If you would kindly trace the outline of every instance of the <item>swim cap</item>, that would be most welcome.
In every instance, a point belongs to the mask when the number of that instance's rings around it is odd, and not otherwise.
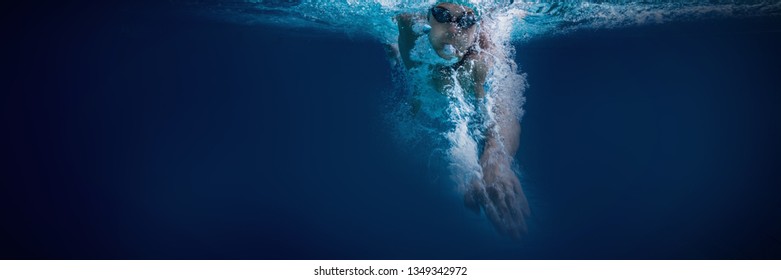
[[[450,3],[463,6],[472,9],[477,17],[479,18],[480,16],[480,12],[478,8],[478,3],[474,3],[478,1],[462,0],[450,0],[448,1],[438,1],[438,3]]]

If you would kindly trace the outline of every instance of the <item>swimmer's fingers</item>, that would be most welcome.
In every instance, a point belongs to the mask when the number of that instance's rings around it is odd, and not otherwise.
[[[508,196],[511,196],[513,201],[511,207],[518,210],[518,214],[522,214],[520,217],[524,219],[530,217],[530,209],[526,198],[523,192],[519,178],[513,173],[511,176],[508,176],[507,180],[504,184]]]
[[[471,210],[478,214],[480,213],[480,209],[485,205],[485,200],[484,183],[481,179],[477,178],[473,178],[464,196],[464,202],[466,207]]]
[[[514,238],[518,238],[527,232],[527,226],[526,221],[530,214],[528,203],[520,187],[520,181],[514,173],[509,174],[500,174],[496,180],[486,185],[487,204],[485,207],[486,213],[492,221],[498,230],[507,234]]]
[[[528,203],[521,188],[520,181],[516,175],[510,170],[504,170],[505,172],[497,170],[484,174],[486,180],[474,179],[464,196],[464,203],[467,208],[478,213],[482,210],[485,215],[493,225],[499,232],[510,236],[513,238],[518,239],[527,232],[527,220],[530,214]]]

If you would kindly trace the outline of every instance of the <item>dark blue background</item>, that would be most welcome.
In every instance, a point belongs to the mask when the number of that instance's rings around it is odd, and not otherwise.
[[[517,59],[529,82],[519,158],[534,213],[529,235],[520,242],[495,234],[486,221],[467,211],[443,180],[433,180],[416,164],[397,154],[381,121],[384,102],[393,85],[383,47],[374,41],[319,31],[236,25],[195,16],[182,4],[43,4],[36,6],[10,6],[2,20],[3,31],[1,118],[0,259],[375,259],[526,259],[744,259],[781,258],[781,218],[779,160],[781,87],[781,18],[760,18],[693,22],[605,31],[586,31],[560,37],[540,38],[517,46]]]

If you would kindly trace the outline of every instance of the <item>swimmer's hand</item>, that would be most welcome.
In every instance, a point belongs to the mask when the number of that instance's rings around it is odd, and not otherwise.
[[[475,180],[465,195],[465,203],[467,207],[474,211],[479,212],[481,208],[497,230],[512,237],[517,239],[527,232],[527,225],[526,221],[530,215],[530,209],[526,198],[521,187],[520,181],[511,168],[509,160],[498,160],[483,163],[483,180]]]

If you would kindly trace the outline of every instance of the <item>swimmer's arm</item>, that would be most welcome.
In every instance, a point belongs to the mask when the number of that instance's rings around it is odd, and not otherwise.
[[[399,54],[404,64],[407,69],[418,66],[419,63],[411,60],[410,55],[411,51],[414,46],[415,42],[420,35],[415,32],[412,27],[416,19],[414,14],[401,14],[395,17],[399,29],[398,46]]]
[[[398,26],[399,32],[397,47],[398,47],[398,53],[406,69],[414,68],[420,65],[420,63],[412,60],[410,56],[412,48],[414,47],[416,41],[421,34],[416,33],[413,29],[414,22],[419,19],[420,15],[406,14],[401,14],[395,17]],[[412,115],[416,115],[419,111],[421,106],[421,101],[417,98],[419,93],[417,91],[413,93],[413,97],[410,101]]]
[[[486,135],[485,147],[480,159],[482,166],[487,166],[491,164],[502,163],[507,164],[511,163],[518,150],[521,130],[520,122],[511,109],[507,106],[511,104],[503,104],[496,102],[493,109],[495,117],[495,122],[491,128],[487,131]]]
[[[487,74],[489,70],[489,65],[485,62],[477,62],[472,70],[472,74],[474,83],[474,90],[476,98],[482,98],[486,95],[485,89],[485,85],[487,78]]]
[[[511,107],[512,105],[505,102],[494,102],[492,109],[495,117],[495,122],[485,135],[486,138],[485,147],[480,159],[483,166],[490,164],[496,164],[498,159],[506,164],[511,162],[515,155],[518,149],[521,129],[520,123]],[[486,94],[484,86],[486,82],[488,73],[493,65],[487,57],[480,57],[472,70],[475,88],[475,93],[477,98],[483,98]],[[503,154],[504,156],[497,158]]]
[[[487,80],[487,76],[489,72],[491,67],[493,67],[493,63],[488,54],[492,50],[494,49],[494,45],[485,33],[481,33],[479,41],[480,46],[485,52],[478,55],[476,62],[472,71],[472,76],[474,83],[474,91],[477,98],[481,98],[485,96],[485,91],[484,87]]]
[[[504,102],[494,102],[492,110],[494,114],[494,123],[487,131],[485,135],[485,146],[480,159],[481,165],[485,167],[492,164],[510,164],[518,150],[521,130],[520,122],[515,114],[513,109],[508,106],[513,106]]]

